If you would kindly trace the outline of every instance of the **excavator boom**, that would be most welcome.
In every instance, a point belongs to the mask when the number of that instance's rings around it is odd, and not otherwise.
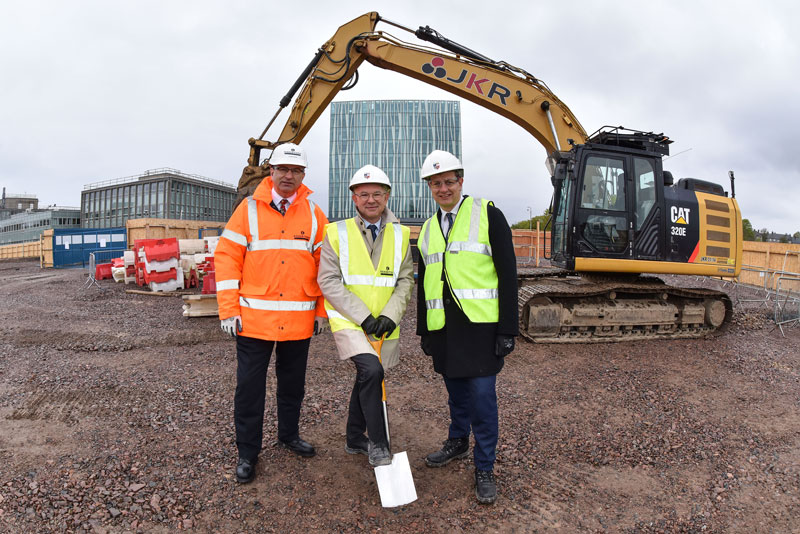
[[[250,138],[251,152],[248,165],[258,166],[261,148],[271,149],[283,142],[300,142],[339,91],[348,88],[347,83],[357,81],[358,69],[364,60],[378,67],[397,72],[434,86],[478,104],[515,122],[536,138],[549,153],[568,147],[570,142],[583,143],[587,138],[586,132],[568,107],[551,92],[545,84],[520,68],[501,62],[496,62],[463,46],[446,39],[427,27],[413,31],[391,22],[395,26],[445,48],[424,47],[408,44],[374,28],[381,19],[377,12],[370,12],[340,27],[334,36],[321,46],[310,64],[281,102],[281,108],[286,107],[301,82],[303,87],[295,100],[283,129],[275,141],[263,141],[269,125],[258,139]]]

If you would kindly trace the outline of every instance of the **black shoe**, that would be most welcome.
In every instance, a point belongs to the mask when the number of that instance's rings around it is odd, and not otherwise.
[[[467,456],[469,448],[469,438],[450,438],[443,443],[442,449],[428,455],[425,459],[426,465],[430,467],[441,467],[453,460]]]
[[[300,438],[287,442],[280,440],[278,441],[279,445],[290,450],[296,454],[303,457],[310,457],[315,456],[316,452],[313,446]]]
[[[475,480],[476,484],[475,488],[475,492],[478,502],[482,504],[491,504],[495,502],[497,494],[495,478],[492,471],[475,470]]]
[[[388,465],[390,465],[392,461],[392,457],[387,445],[383,444],[376,444],[369,441],[369,448],[368,452],[369,462],[373,467]]]
[[[252,461],[244,458],[239,458],[236,469],[236,480],[240,483],[249,483],[255,478],[255,466],[257,462],[257,459]]]
[[[357,439],[353,441],[347,440],[345,446],[345,451],[349,454],[360,454],[369,455],[369,442],[367,438],[362,435]]]

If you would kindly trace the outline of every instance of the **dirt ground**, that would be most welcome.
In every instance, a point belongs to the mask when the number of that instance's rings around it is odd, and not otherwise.
[[[783,533],[800,531],[800,327],[777,331],[766,309],[736,309],[733,326],[717,339],[573,346],[520,343],[498,378],[500,433],[496,471],[500,496],[494,506],[479,505],[474,498],[472,460],[460,460],[440,469],[427,468],[422,459],[447,437],[446,391],[414,336],[413,309],[403,320],[402,363],[386,375],[394,450],[408,452],[419,499],[410,506],[382,509],[373,473],[364,457],[344,453],[344,425],[354,370],[338,360],[330,333],[312,339],[300,434],[317,447],[317,456],[306,460],[276,447],[274,372],[270,369],[264,446],[253,484],[238,485],[233,478],[236,456],[232,419],[235,366],[234,343],[222,334],[214,318],[182,318],[180,298],[126,294],[124,285],[102,280],[101,287],[82,290],[85,270],[42,270],[33,262],[0,262],[0,509],[0,532],[310,532],[314,533],[599,532]]]

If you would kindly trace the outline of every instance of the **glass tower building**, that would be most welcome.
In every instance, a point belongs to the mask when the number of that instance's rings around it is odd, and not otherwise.
[[[196,175],[186,174],[174,169],[161,168],[147,171],[142,175],[115,179],[86,185],[81,196],[81,227],[86,228],[105,228],[125,226],[126,220],[137,218],[159,218],[226,222],[231,215],[236,195],[236,187],[230,184]]]
[[[389,176],[393,187],[388,206],[401,221],[412,224],[420,223],[435,213],[436,205],[425,183],[420,177],[420,171],[424,158],[435,149],[446,150],[461,159],[461,134],[460,103],[456,101],[428,100],[371,100],[338,102],[331,103],[329,181],[329,203],[328,216],[330,220],[338,220],[354,216],[355,212],[348,183],[357,169],[367,164],[377,165]]]

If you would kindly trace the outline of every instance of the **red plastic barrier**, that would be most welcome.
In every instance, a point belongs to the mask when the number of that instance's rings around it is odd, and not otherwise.
[[[155,239],[138,239],[134,241],[133,249],[136,274],[136,285],[142,286],[146,284],[144,277],[145,264],[143,258],[140,257],[140,251],[142,251],[146,243],[155,242]]]
[[[171,280],[177,279],[177,270],[174,268],[168,271],[162,272],[146,272],[144,275],[145,282],[148,284],[152,282],[156,282],[161,283]]]
[[[124,258],[112,258],[111,263],[112,267],[118,268],[119,267],[124,267]]]
[[[144,286],[146,283],[144,277],[144,269],[137,266],[135,269],[135,275],[136,279],[135,281],[138,286]]]
[[[194,268],[190,268],[188,276],[184,276],[184,287],[185,289],[198,287],[199,283],[198,278],[198,271]]]
[[[168,239],[148,240],[151,243],[145,243],[144,246],[145,254],[149,262],[158,261],[163,261],[180,257],[180,251],[177,238],[166,238]]]
[[[112,279],[112,274],[111,269],[112,265],[111,263],[107,263],[103,264],[96,264],[95,280]]]
[[[215,271],[207,271],[202,280],[202,294],[215,294],[216,292]]]

